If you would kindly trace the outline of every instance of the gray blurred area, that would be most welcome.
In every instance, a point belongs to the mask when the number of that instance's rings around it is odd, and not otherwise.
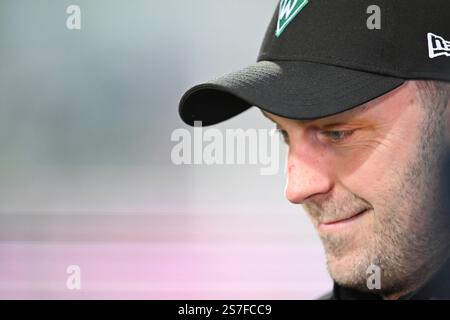
[[[188,128],[178,117],[178,102],[183,93],[193,85],[244,67],[255,62],[265,30],[277,4],[277,0],[191,0],[187,1],[123,0],[1,0],[0,5],[0,298],[200,298],[315,298],[330,286],[319,241],[301,207],[288,204],[283,195],[285,179],[283,169],[275,176],[260,176],[260,166],[250,165],[207,166],[175,166],[170,159],[172,147],[171,134],[176,128]],[[242,115],[216,127],[222,130],[228,128],[273,128],[254,107]],[[73,263],[81,265],[87,278],[83,295],[75,296],[65,288],[65,267]],[[66,8],[73,3],[81,7],[81,30],[71,31],[66,28]],[[284,166],[285,148],[279,165]]]
[[[205,0],[179,1],[104,1],[35,1],[13,0],[0,2],[0,148],[0,212],[72,211],[118,208],[109,203],[109,197],[123,199],[122,206],[133,207],[133,200],[140,201],[133,189],[138,186],[160,190],[166,187],[174,193],[160,199],[163,203],[173,197],[183,201],[190,173],[199,168],[175,167],[170,164],[171,133],[175,128],[184,127],[178,117],[177,106],[180,96],[191,85],[223,74],[254,62],[267,24],[277,1],[209,1]],[[68,16],[65,11],[71,3],[81,6],[82,28],[78,31],[67,30],[65,23]],[[266,126],[266,122],[254,115],[245,119],[237,119],[225,126],[238,127]]]

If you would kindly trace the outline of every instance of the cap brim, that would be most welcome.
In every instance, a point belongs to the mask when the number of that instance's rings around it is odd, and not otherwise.
[[[213,125],[231,118],[254,106],[276,115],[292,119],[305,120],[311,120],[325,117],[340,113],[356,107],[385,94],[403,84],[406,80],[393,77],[329,65],[298,61],[261,61],[242,70],[232,73],[213,81],[193,87],[181,99],[179,109],[180,115],[184,122],[193,126],[195,121],[201,121],[203,126]]]

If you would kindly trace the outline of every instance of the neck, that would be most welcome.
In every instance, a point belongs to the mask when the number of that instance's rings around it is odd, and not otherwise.
[[[428,265],[433,267],[426,270],[421,270],[417,272],[418,276],[414,286],[410,286],[407,288],[391,294],[387,294],[382,296],[384,300],[397,300],[403,297],[405,297],[411,294],[421,296],[424,298],[429,297],[429,298],[438,297],[442,294],[446,295],[448,300],[450,292],[450,250],[440,256],[444,257]]]

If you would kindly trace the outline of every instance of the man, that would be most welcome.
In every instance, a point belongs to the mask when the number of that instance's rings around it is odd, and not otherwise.
[[[325,299],[450,299],[450,213],[444,204],[439,179],[447,148],[450,143],[450,2],[446,0],[420,1],[384,0],[296,1],[282,0],[269,26],[256,64],[211,82],[194,87],[185,94],[180,103],[180,116],[191,126],[196,120],[211,125],[230,118],[253,106],[258,106],[266,117],[275,122],[289,146],[286,195],[289,201],[303,205],[317,230],[325,248],[328,270],[335,283],[333,291]],[[379,283],[372,283],[368,280],[372,272],[379,273]]]

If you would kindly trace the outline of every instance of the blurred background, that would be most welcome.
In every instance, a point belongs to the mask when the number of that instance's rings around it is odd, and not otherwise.
[[[0,8],[0,299],[314,299],[332,288],[319,239],[302,208],[289,204],[284,197],[284,172],[263,177],[257,165],[177,166],[171,163],[172,133],[176,128],[187,128],[178,117],[178,102],[184,91],[193,85],[254,63],[267,25],[277,4],[277,0],[192,0],[186,1],[126,0],[39,0],[1,0]],[[242,115],[216,127],[222,130],[229,128],[273,128],[254,107]],[[66,8],[74,4],[81,7],[81,30],[68,30]],[[66,285],[69,265],[78,265],[81,270],[81,290],[69,290]]]

